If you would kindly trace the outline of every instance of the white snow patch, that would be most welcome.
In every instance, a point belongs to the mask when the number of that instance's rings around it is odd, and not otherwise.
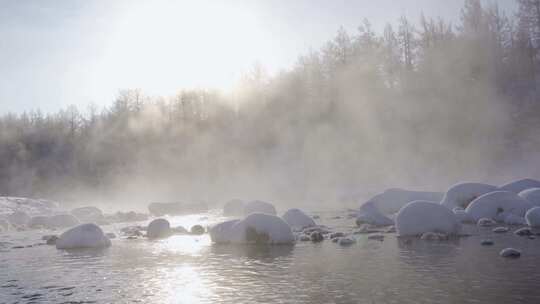
[[[397,212],[405,205],[410,202],[415,201],[431,201],[438,202],[443,198],[443,193],[437,192],[433,192],[415,191],[407,190],[396,188],[392,188],[387,190],[382,193],[376,195],[367,201],[364,205],[368,203],[372,204],[383,214],[392,214]]]
[[[244,215],[246,216],[252,213],[264,213],[272,215],[276,215],[277,213],[275,207],[271,204],[270,203],[258,200],[257,200],[247,203],[244,207]]]
[[[56,242],[56,249],[94,248],[103,248],[111,246],[111,241],[104,234],[101,228],[94,224],[88,223],[90,224],[83,224],[70,229],[62,234]]]
[[[467,207],[466,212],[476,220],[483,218],[490,218],[499,221],[503,221],[511,214],[515,215],[519,217],[524,217],[526,211],[532,207],[531,204],[524,199],[513,192],[505,191],[495,191],[483,195],[476,199]]]
[[[285,222],[290,226],[293,228],[298,229],[302,229],[308,227],[316,226],[316,224],[314,220],[309,216],[299,209],[293,208],[295,209],[290,209],[285,212],[282,217]]]
[[[503,185],[498,188],[502,191],[509,191],[517,194],[527,189],[534,188],[540,188],[540,181],[534,179],[526,178],[528,179],[523,179],[511,182]]]
[[[535,207],[530,209],[529,209],[526,214],[525,217],[527,225],[531,226],[532,227],[540,227],[540,207]]]
[[[492,185],[480,183],[467,182],[463,182],[454,185],[449,188],[445,194],[441,202],[442,205],[452,210],[457,207],[465,209],[473,200],[482,195],[491,192],[496,191],[497,187]]]
[[[452,211],[440,204],[427,201],[416,201],[406,204],[398,213],[396,219],[396,227],[398,235],[405,236],[418,236],[427,232],[433,232],[450,234],[455,234],[460,233],[461,225]]]

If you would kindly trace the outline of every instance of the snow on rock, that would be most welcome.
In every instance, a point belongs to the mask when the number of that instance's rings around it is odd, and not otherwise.
[[[47,227],[50,228],[63,228],[72,227],[80,224],[80,222],[77,218],[70,214],[57,214],[59,215],[55,215],[48,218],[48,223]]]
[[[532,188],[521,191],[518,195],[523,198],[533,205],[534,206],[539,206],[540,208],[540,188]]]
[[[416,191],[406,190],[397,188],[393,188],[385,191],[381,193],[376,195],[367,201],[364,205],[370,203],[379,211],[383,214],[392,214],[397,212],[405,205],[410,202],[415,201],[429,201],[438,202],[443,198],[443,193],[437,192],[432,192]]]
[[[523,228],[518,229],[513,233],[519,236],[529,236],[533,235],[533,233],[531,229],[527,227],[523,227]]]
[[[517,258],[521,256],[521,252],[519,250],[512,248],[506,248],[502,250],[499,253],[501,257],[513,258]]]
[[[479,220],[481,218],[490,218],[499,221],[503,221],[511,214],[523,218],[526,212],[532,205],[524,199],[513,192],[505,191],[495,191],[482,195],[470,203],[466,210],[467,213],[472,216],[475,220]]]
[[[91,223],[83,224],[70,229],[62,234],[56,241],[56,249],[66,249],[89,248],[105,248],[111,246],[111,241],[104,234],[100,227]]]
[[[528,179],[523,179],[511,182],[503,185],[498,188],[502,191],[509,191],[517,194],[527,189],[534,188],[540,188],[540,181],[534,179],[526,178]]]
[[[445,241],[449,240],[449,236],[448,235],[444,233],[426,232],[421,235],[421,239],[427,241]]]
[[[86,206],[88,207],[82,207],[73,209],[71,212],[72,216],[73,215],[82,222],[103,222],[105,218],[103,213],[99,208],[91,206]]]
[[[271,204],[270,203],[258,200],[255,200],[245,204],[244,209],[244,215],[246,216],[252,213],[264,213],[272,215],[276,215],[277,213],[275,207]]]
[[[496,191],[497,187],[492,185],[480,183],[467,182],[463,182],[454,185],[449,188],[445,194],[441,202],[442,205],[452,210],[457,207],[465,209],[473,200],[482,195],[491,192]]]
[[[295,237],[289,225],[284,220],[277,216],[265,213],[252,213],[242,220],[235,220],[222,223],[215,226],[210,229],[210,235],[213,242],[218,243],[249,244],[293,244],[295,241]]]
[[[445,233],[450,235],[460,233],[461,225],[452,211],[440,204],[426,201],[415,201],[407,204],[398,212],[396,219],[396,227],[398,235],[403,236],[418,236],[424,233],[429,232]]]
[[[25,226],[30,222],[31,218],[26,212],[22,211],[15,211],[15,212],[7,216],[7,219],[10,224],[14,226]]]
[[[225,203],[223,207],[223,215],[226,216],[235,216],[242,215],[244,212],[244,208],[245,202],[239,199],[234,199]]]
[[[453,212],[458,220],[459,221],[462,223],[474,223],[475,221],[473,217],[468,214],[465,210],[458,208],[454,208]]]
[[[309,216],[299,209],[289,209],[282,216],[283,220],[293,228],[298,229],[304,229],[304,228],[316,226],[316,224],[314,220]]]
[[[527,225],[531,226],[532,227],[540,227],[540,207],[535,207],[530,209],[529,209],[526,214],[525,217]]]
[[[497,227],[492,230],[492,232],[497,233],[505,233],[509,231],[509,228],[508,227],[504,227],[500,226],[502,227]]]
[[[151,239],[162,238],[169,237],[172,233],[169,222],[165,219],[160,218],[154,220],[150,222],[147,228],[147,237]]]
[[[357,225],[368,224],[378,226],[389,226],[394,224],[394,221],[385,215],[376,207],[376,203],[373,201],[368,201],[361,206],[358,213],[356,220]]]
[[[482,218],[477,221],[477,225],[481,227],[490,227],[495,225],[496,223],[493,219],[489,218]]]
[[[525,218],[523,217],[512,214],[508,214],[504,219],[503,222],[508,225],[525,225],[527,224]]]

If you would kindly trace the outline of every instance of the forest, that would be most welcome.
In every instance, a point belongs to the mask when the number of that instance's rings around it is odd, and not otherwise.
[[[262,65],[255,65],[252,71],[243,77],[238,89],[228,94],[210,88],[182,89],[174,96],[147,96],[143,88],[121,90],[110,106],[102,109],[94,105],[83,108],[70,106],[56,113],[44,113],[39,110],[21,113],[3,113],[0,119],[0,195],[45,197],[69,202],[82,200],[115,203],[147,202],[155,200],[223,200],[235,197],[308,202],[333,202],[344,196],[358,194],[367,195],[396,185],[425,190],[446,190],[440,187],[462,180],[475,180],[499,183],[518,176],[540,177],[540,170],[530,165],[540,158],[540,95],[538,91],[540,66],[540,0],[518,0],[518,11],[507,14],[493,4],[488,5],[478,0],[466,0],[458,22],[452,23],[437,17],[423,16],[418,21],[402,17],[387,24],[382,32],[375,31],[368,20],[360,20],[357,30],[352,33],[340,28],[332,39],[320,48],[300,56],[294,67],[269,77]]]

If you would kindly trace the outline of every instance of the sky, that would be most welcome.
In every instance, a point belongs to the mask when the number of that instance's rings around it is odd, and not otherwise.
[[[381,30],[387,22],[395,23],[402,14],[416,21],[423,12],[426,16],[439,17],[458,22],[463,0],[294,0],[222,0],[55,0],[0,0],[0,114],[11,112],[16,113],[39,109],[44,112],[54,112],[73,104],[83,109],[92,103],[100,107],[109,105],[121,89],[139,88],[149,95],[171,95],[183,88],[210,87],[227,90],[234,86],[239,78],[256,64],[261,64],[271,74],[290,68],[300,55],[319,48],[334,35],[341,25],[352,34],[364,18],[368,18],[376,30]],[[512,14],[515,9],[514,0],[491,0]]]

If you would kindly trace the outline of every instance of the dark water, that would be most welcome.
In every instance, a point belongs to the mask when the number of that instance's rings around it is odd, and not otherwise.
[[[394,234],[385,234],[385,241],[368,240],[366,235],[354,235],[359,242],[346,248],[329,241],[317,244],[299,243],[294,246],[257,247],[249,246],[217,246],[211,244],[208,236],[175,236],[166,240],[154,241],[114,239],[112,248],[102,251],[87,251],[65,252],[46,245],[19,249],[11,248],[16,245],[38,243],[42,234],[34,232],[0,236],[0,303],[272,303],[540,303],[540,239],[532,240],[509,233],[501,235],[492,234],[490,228],[465,227],[474,235],[454,241],[438,243],[416,240],[411,243],[397,238]],[[340,231],[351,231],[354,221],[347,219],[329,220],[330,216],[323,215],[322,222]],[[505,247],[512,247],[522,250],[522,257],[518,259],[499,258],[498,252]],[[482,247],[480,241],[488,237],[496,242],[494,246]],[[210,215],[205,221],[217,220]],[[176,217],[175,221],[181,223],[184,219]]]

